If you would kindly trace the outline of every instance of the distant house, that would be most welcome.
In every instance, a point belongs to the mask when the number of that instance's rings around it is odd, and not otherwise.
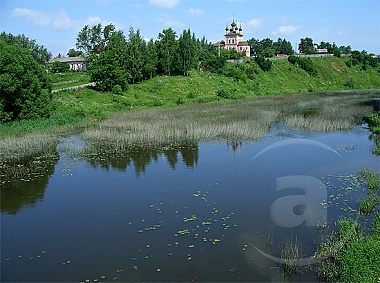
[[[231,24],[230,28],[226,27],[225,32],[226,30],[225,36],[224,34],[225,39],[224,43],[221,43],[220,47],[226,49],[226,50],[230,50],[234,49],[238,51],[238,52],[245,53],[248,58],[250,55],[250,46],[248,42],[244,41],[243,42],[242,26],[238,27],[233,18],[233,22]]]
[[[69,66],[69,70],[72,71],[86,71],[87,67],[85,63],[85,58],[81,56],[77,56],[79,57],[72,57],[58,58],[54,58],[49,60],[48,63],[50,66],[55,62],[67,63]]]

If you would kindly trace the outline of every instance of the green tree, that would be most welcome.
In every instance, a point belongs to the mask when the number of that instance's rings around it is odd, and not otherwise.
[[[25,49],[28,49],[32,55],[35,60],[40,64],[46,64],[46,63],[52,56],[52,55],[44,46],[38,45],[34,39],[30,39],[24,35],[25,34],[15,36],[11,34],[12,33],[7,34],[3,31],[0,35],[0,40],[4,40],[7,44],[16,44]]]
[[[314,46],[313,40],[311,38],[305,37],[307,38],[301,38],[301,40],[298,48],[300,52],[300,53],[309,54],[315,54],[317,51],[315,47]]]
[[[253,38],[246,41],[249,43],[251,51],[251,55],[254,56],[255,56],[259,55],[262,49],[262,47],[260,41],[257,39]]]
[[[115,26],[112,24],[106,25],[103,29],[100,23],[93,26],[86,25],[79,33],[76,40],[76,45],[77,49],[81,51],[85,57],[89,57],[92,55],[97,55],[106,50],[108,46],[110,39],[115,32]]]
[[[150,78],[151,78],[156,75],[157,71],[158,58],[157,49],[153,40],[152,38],[147,44],[144,58],[143,71],[143,75],[145,79]]]
[[[343,54],[349,54],[353,51],[352,50],[350,45],[346,46],[340,46],[339,49],[342,55]]]
[[[67,63],[61,62],[56,61],[56,62],[53,63],[51,67],[51,71],[54,73],[59,73],[68,72],[70,67],[69,66]]]
[[[132,26],[129,30],[129,33],[127,47],[127,63],[125,67],[128,71],[129,77],[129,81],[134,84],[136,80],[140,81],[143,77],[144,58],[146,49],[146,44],[144,40],[140,34],[140,31],[135,32]]]
[[[268,71],[270,70],[272,66],[272,62],[268,59],[265,59],[262,55],[258,55],[260,56],[255,57],[255,61],[263,71]]]
[[[14,44],[9,45],[4,41],[0,39],[0,122],[2,123],[18,119],[33,119],[43,117],[48,117],[52,108],[52,103],[51,84],[44,68],[34,59],[29,50]]]
[[[130,75],[126,67],[128,58],[127,50],[127,46],[125,37],[121,31],[118,31],[113,34],[109,40],[108,50],[102,52],[98,55],[94,56],[91,64],[88,71],[90,75],[92,81],[96,82],[96,87],[101,91],[112,91],[116,86],[120,86],[123,91],[127,90],[128,86],[128,79]]]
[[[282,54],[293,55],[294,53],[294,51],[292,47],[291,42],[290,42],[285,39],[278,38],[277,42],[274,43],[273,46],[274,44],[275,53],[278,54]]]
[[[178,57],[179,51],[178,43],[176,40],[176,33],[171,27],[162,31],[158,36],[158,40],[156,43],[158,48],[159,66],[160,71],[164,74],[169,75],[169,76],[175,72],[180,69],[179,56]]]
[[[83,54],[82,53],[81,51],[78,51],[72,48],[71,50],[70,48],[67,54],[68,57],[77,57]]]
[[[183,73],[183,75],[188,75],[188,73],[189,69],[193,68],[197,65],[198,61],[197,50],[197,42],[195,38],[195,35],[191,36],[191,32],[189,28],[188,30],[184,30],[182,34],[179,39],[179,54],[181,61]]]

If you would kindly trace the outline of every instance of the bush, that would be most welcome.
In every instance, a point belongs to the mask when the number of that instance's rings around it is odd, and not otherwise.
[[[238,97],[238,95],[236,93],[236,89],[232,90],[227,90],[224,88],[220,87],[216,92],[216,94],[219,98],[220,97],[227,99],[237,99]]]
[[[0,39],[0,123],[6,122],[19,119],[26,119],[45,118],[49,116],[53,106],[52,102],[51,85],[46,72],[44,68],[34,59],[29,50],[24,49],[17,45],[9,45]]]
[[[255,58],[255,61],[263,71],[268,71],[270,70],[272,66],[272,62],[268,59],[266,59],[262,56],[260,55]]]
[[[63,62],[59,62],[57,61],[53,63],[51,67],[51,71],[54,73],[61,73],[68,72],[70,68],[68,64]]]
[[[313,76],[317,75],[317,70],[314,65],[311,59],[309,58],[298,58],[298,62],[297,60],[298,65],[310,75]]]
[[[288,57],[288,61],[292,64],[295,65],[297,63],[298,59],[299,58],[293,55],[291,55]]]
[[[115,85],[112,90],[113,93],[118,95],[122,95],[123,91],[120,85]]]

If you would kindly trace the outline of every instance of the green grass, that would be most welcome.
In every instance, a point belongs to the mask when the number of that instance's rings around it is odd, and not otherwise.
[[[59,73],[55,74],[51,73],[50,72],[49,77],[52,82],[53,90],[56,90],[74,86],[90,83],[90,78],[86,72],[68,72],[66,73]]]
[[[367,187],[368,193],[367,197],[359,201],[359,205],[361,216],[366,216],[369,218],[364,222],[369,221],[370,225],[370,230],[363,228],[367,225],[360,225],[361,217],[355,220],[351,218],[338,220],[337,230],[321,243],[315,255],[316,258],[321,258],[321,262],[317,268],[317,273],[320,277],[329,282],[378,282],[380,279],[380,213],[377,211],[373,216],[373,211],[379,204],[379,176],[373,171],[363,169],[361,175]]]
[[[325,57],[312,60],[318,71],[318,76],[310,76],[302,69],[291,64],[286,60],[275,61],[272,68],[268,73],[258,69],[257,74],[252,74],[252,79],[245,82],[237,82],[232,78],[206,72],[201,74],[193,70],[188,77],[179,76],[175,77],[161,76],[139,83],[131,85],[123,95],[116,95],[112,93],[101,93],[87,88],[83,89],[57,92],[53,94],[56,108],[49,119],[41,119],[0,124],[0,139],[40,133],[62,133],[96,124],[111,113],[136,109],[142,109],[162,107],[169,108],[185,105],[212,102],[224,102],[232,100],[223,97],[238,98],[252,98],[264,95],[306,93],[311,90],[315,92],[322,92],[348,90],[345,84],[348,79],[355,81],[354,88],[360,89],[380,89],[380,74],[370,68],[365,72],[356,67],[349,68],[343,62],[348,58]],[[86,73],[78,72],[79,73],[49,74],[54,83],[54,89],[90,82]],[[328,114],[317,102],[311,102],[317,104],[307,106],[310,108],[294,112],[296,119],[289,117],[289,123],[296,127],[306,127],[313,124],[325,124],[321,120],[317,123],[311,119],[300,121],[302,116],[312,116],[318,112],[324,111]],[[340,111],[338,105],[336,111]],[[363,90],[366,95],[368,91]]]

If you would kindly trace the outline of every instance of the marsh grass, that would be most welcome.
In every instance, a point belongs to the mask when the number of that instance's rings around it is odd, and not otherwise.
[[[265,135],[269,128],[276,120],[281,113],[275,108],[269,109],[252,109],[253,106],[240,101],[235,103],[215,104],[203,104],[184,107],[180,107],[173,109],[157,109],[146,111],[132,111],[111,116],[100,124],[99,127],[86,130],[83,134],[84,138],[91,143],[100,144],[98,143],[111,144],[118,148],[122,149],[126,146],[137,145],[166,145],[174,143],[189,143],[203,141],[208,141],[225,140],[229,141],[244,140],[255,140],[261,138]]]
[[[284,121],[291,127],[301,129],[321,132],[332,131],[346,131],[351,129],[356,125],[360,124],[363,116],[367,111],[371,111],[371,106],[366,104],[363,95],[325,95],[321,94],[321,96],[306,102],[304,101],[299,102],[292,106],[288,112],[284,114]]]
[[[289,239],[288,239],[281,243],[280,247],[280,251],[282,266],[286,274],[290,275],[294,273],[298,273],[301,272],[302,267],[297,264],[298,260],[301,259],[302,255],[302,248],[301,243],[299,243],[297,236],[293,236]]]
[[[27,176],[37,175],[44,170],[45,164],[49,163],[57,158],[56,152],[56,148],[58,141],[58,137],[49,135],[36,135],[27,137],[9,138],[0,140],[0,176],[6,176],[10,178],[23,178]]]
[[[198,104],[169,108],[161,108],[120,113],[111,115],[96,127],[87,129],[83,132],[83,137],[91,145],[97,148],[101,145],[112,148],[117,151],[123,151],[132,145],[149,146],[167,145],[174,143],[189,143],[193,142],[225,140],[234,142],[239,141],[258,140],[265,136],[271,126],[277,122],[284,121],[291,127],[305,130],[324,131],[351,130],[355,125],[360,124],[363,113],[367,113],[370,106],[365,104],[366,96],[354,94],[335,95],[321,94],[300,94],[298,95],[284,95],[259,97],[252,99],[242,99],[221,103]]]
[[[329,282],[378,282],[380,275],[380,213],[377,211],[373,217],[374,208],[379,204],[378,187],[379,176],[374,172],[369,170],[363,169],[361,173],[362,181],[366,184],[368,191],[368,197],[359,201],[360,213],[356,219],[348,218],[340,219],[337,224],[337,229],[330,234],[319,246],[315,254],[315,258],[321,258],[321,261],[316,270],[318,276]],[[371,188],[373,182],[377,182],[376,188]]]

